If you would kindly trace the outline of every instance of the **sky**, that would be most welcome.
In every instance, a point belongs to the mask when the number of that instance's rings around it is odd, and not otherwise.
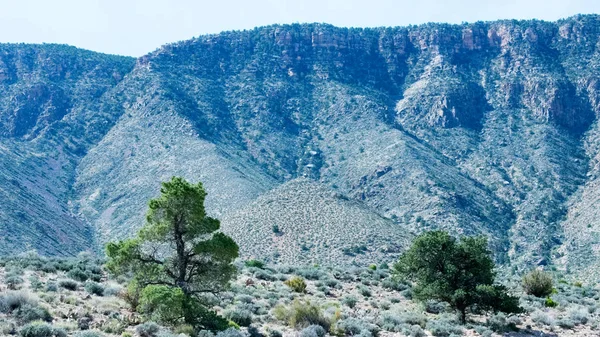
[[[214,0],[210,1],[200,0],[0,0],[0,42],[61,43],[105,53],[134,56],[142,56],[167,43],[189,39],[200,35],[230,30],[238,30],[279,23],[326,22],[337,26],[354,27],[400,26],[430,22],[445,22],[454,23],[508,19],[538,19],[552,21],[580,13],[600,13],[600,0],[376,0]]]

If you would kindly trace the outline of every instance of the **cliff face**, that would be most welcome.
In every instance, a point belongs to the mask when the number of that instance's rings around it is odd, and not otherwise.
[[[133,67],[135,61],[129,58],[108,56],[65,46],[51,45],[5,45],[0,45],[0,249],[3,254],[33,249],[49,254],[68,255],[94,247],[94,231],[89,222],[72,212],[72,188],[79,160],[111,127],[123,110],[116,98],[110,96],[111,91]]]
[[[0,150],[7,154],[0,161],[5,169],[0,188],[14,205],[0,211],[0,232],[12,242],[31,237],[30,228],[48,229],[47,217],[34,213],[25,220],[17,213],[35,210],[27,193],[52,199],[63,220],[35,248],[56,254],[59,250],[54,231],[70,226],[100,242],[131,233],[142,224],[147,199],[158,193],[158,181],[175,174],[204,182],[209,192],[208,204],[214,214],[224,218],[223,230],[238,233],[272,226],[268,222],[288,220],[290,228],[309,221],[292,209],[264,206],[265,201],[284,204],[283,196],[304,194],[289,190],[302,186],[331,191],[357,203],[362,215],[368,209],[402,233],[442,227],[456,233],[490,235],[498,260],[523,265],[555,263],[577,269],[585,269],[579,257],[596,253],[596,172],[598,153],[596,116],[600,111],[598,36],[600,32],[600,16],[578,16],[556,22],[504,21],[458,25],[433,24],[396,28],[348,29],[319,24],[272,26],[239,32],[227,32],[168,45],[135,61],[56,46],[3,46],[0,58]],[[254,235],[241,249],[249,254],[258,254],[251,246],[264,245],[270,259],[281,259],[275,235]],[[287,183],[297,177],[306,177],[323,186]],[[377,258],[392,258],[398,249],[383,252],[371,247]],[[302,261],[312,251],[303,249],[286,259]],[[23,184],[23,173],[35,177],[31,187]],[[0,249],[7,252],[17,247],[0,241]],[[332,211],[327,214],[331,228],[338,226]],[[69,49],[69,57],[56,56],[56,49]],[[353,244],[337,243],[329,249],[342,250]],[[310,236],[312,241],[328,242],[327,237]],[[302,238],[282,240],[300,246]],[[260,216],[249,217],[254,206]]]

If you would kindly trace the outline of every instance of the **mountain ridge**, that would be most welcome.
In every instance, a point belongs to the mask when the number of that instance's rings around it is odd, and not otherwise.
[[[0,211],[2,237],[16,241],[38,235],[18,233],[33,228],[59,230],[62,225],[39,225],[43,216],[30,216],[24,220],[12,210],[35,207],[14,195],[28,195],[27,201],[49,193],[55,200],[47,208],[63,207],[63,218],[74,217],[72,229],[85,228],[72,250],[85,249],[87,239],[102,242],[129,234],[141,225],[147,200],[157,194],[159,181],[176,174],[203,181],[209,193],[207,202],[213,215],[224,218],[284,183],[302,176],[359,202],[396,225],[399,233],[412,233],[440,227],[457,234],[488,234],[498,260],[520,268],[556,263],[559,267],[584,273],[587,267],[580,259],[595,245],[595,213],[575,210],[596,199],[594,168],[587,167],[597,159],[597,116],[600,111],[598,38],[600,34],[600,15],[580,15],[554,22],[505,20],[458,25],[439,24],[386,28],[341,28],[324,24],[275,25],[198,37],[165,46],[138,59],[92,54],[55,45],[51,47],[0,45],[0,151],[10,154],[0,158],[0,165],[9,169],[0,182],[0,191],[11,206]],[[52,233],[44,235],[43,245],[28,247],[57,255],[64,244],[52,244]],[[28,180],[15,171],[27,172],[40,181],[26,187],[10,182]],[[44,170],[62,165],[63,178],[50,177]],[[15,165],[15,153],[23,153],[29,161]],[[20,247],[0,243],[0,251],[7,253]],[[242,224],[223,222],[224,231]],[[61,187],[48,193],[42,183]],[[576,241],[587,244],[577,249]]]

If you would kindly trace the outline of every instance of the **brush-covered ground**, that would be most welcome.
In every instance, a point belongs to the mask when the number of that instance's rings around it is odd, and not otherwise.
[[[229,291],[207,299],[219,313],[235,323],[236,328],[216,334],[221,337],[296,336],[306,337],[339,336],[536,336],[600,336],[600,314],[597,310],[600,298],[600,289],[576,283],[571,285],[555,275],[555,290],[550,300],[525,295],[518,279],[503,279],[504,283],[516,294],[520,295],[525,314],[507,316],[503,314],[470,315],[467,325],[460,325],[455,313],[444,304],[433,301],[422,303],[412,300],[410,285],[393,280],[386,265],[340,269],[320,267],[265,266],[258,261],[238,261],[239,272]],[[193,334],[189,326],[163,327],[151,322],[149,318],[132,310],[131,301],[126,295],[127,279],[112,279],[104,271],[101,262],[85,254],[69,259],[46,258],[30,254],[0,260],[0,336],[47,337],[77,336],[82,337],[117,336],[164,337],[179,336],[207,337],[215,335],[207,331]]]

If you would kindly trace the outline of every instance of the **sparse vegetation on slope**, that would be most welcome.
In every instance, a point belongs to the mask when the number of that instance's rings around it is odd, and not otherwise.
[[[100,283],[105,289],[116,288],[125,289],[129,280],[123,277],[115,278],[105,272],[101,261],[91,260],[86,256],[67,259],[46,258],[30,254],[26,256],[2,258],[0,264],[0,308],[26,308],[30,314],[43,307],[51,317],[45,323],[37,320],[25,323],[16,309],[12,311],[0,310],[0,335],[25,335],[50,332],[66,336],[98,336],[111,337],[144,336],[157,337],[190,336],[315,336],[378,336],[382,337],[467,335],[472,336],[498,336],[507,331],[517,329],[520,336],[537,336],[541,334],[564,336],[592,336],[598,333],[600,318],[598,308],[600,291],[595,288],[559,282],[552,297],[558,304],[555,308],[544,307],[544,299],[521,293],[520,279],[502,279],[510,290],[520,295],[520,303],[526,313],[510,315],[471,313],[467,324],[461,324],[453,309],[437,305],[435,310],[425,310],[434,305],[412,300],[409,291],[415,291],[407,284],[402,291],[391,289],[386,284],[399,282],[383,267],[376,270],[364,267],[337,268],[327,267],[300,267],[265,264],[262,269],[247,266],[241,261],[237,262],[238,273],[230,288],[219,296],[204,298],[219,314],[234,321],[231,325],[241,327],[215,334],[209,331],[202,331],[197,335],[184,323],[165,326],[147,320],[146,315],[131,310],[125,299],[126,291],[100,296],[88,293],[82,286],[72,290],[61,288],[46,290],[48,285],[59,279],[67,279],[69,271],[77,265],[103,269]],[[24,281],[15,291],[6,291],[5,276],[16,269],[22,270]],[[305,275],[306,291],[301,293],[294,291],[283,283],[299,274]],[[34,289],[29,280],[34,274],[44,286]],[[360,291],[367,287],[372,295],[366,298]],[[265,272],[270,277],[257,278]],[[54,269],[48,266],[63,266]]]
[[[390,263],[407,244],[412,236],[410,232],[401,229],[391,221],[373,212],[360,202],[350,200],[331,189],[308,179],[300,179],[290,181],[263,195],[247,206],[224,217],[224,231],[235,239],[241,245],[241,253],[246,256],[261,258],[272,263],[303,264],[315,263],[327,265],[358,263],[366,265],[373,261],[386,260]],[[274,234],[271,227],[278,224],[279,232]]]

